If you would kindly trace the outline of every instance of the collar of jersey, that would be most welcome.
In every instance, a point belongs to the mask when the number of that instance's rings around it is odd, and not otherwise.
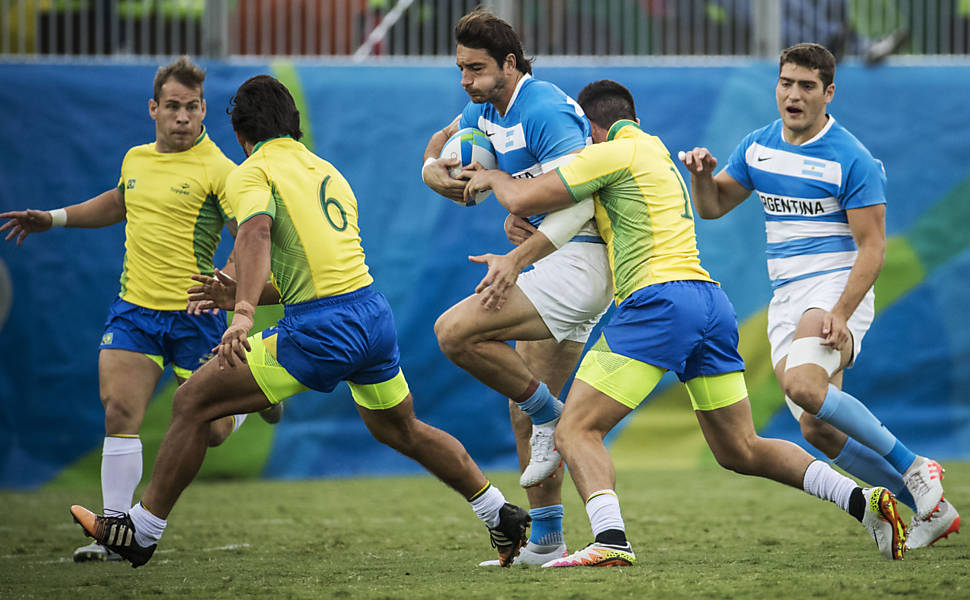
[[[503,115],[503,117],[509,114],[510,111],[521,89],[527,80],[531,79],[533,77],[528,73],[522,75],[517,83],[515,88]]]
[[[265,144],[272,141],[282,139],[292,139],[292,136],[288,135],[284,135],[282,136],[278,136],[273,138],[269,138],[258,143],[253,147],[251,154],[253,154],[260,148]]]
[[[622,129],[628,126],[632,126],[642,131],[639,125],[635,121],[623,119],[616,122],[611,126],[607,136],[607,141],[611,141],[617,136]]]
[[[202,126],[202,130],[200,134],[197,138],[193,145],[194,146],[198,145],[199,144],[206,138],[207,134],[207,132],[204,123]]]

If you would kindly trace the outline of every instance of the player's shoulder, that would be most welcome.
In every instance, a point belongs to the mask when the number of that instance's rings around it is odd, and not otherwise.
[[[147,142],[149,143],[139,144],[128,149],[123,160],[128,160],[132,158],[141,158],[154,156],[157,153],[155,149],[155,142]]]
[[[852,133],[838,122],[833,119],[833,123],[829,131],[826,136],[826,140],[840,156],[846,160],[859,159],[872,159],[874,158],[868,148]]]
[[[574,110],[572,106],[576,102],[571,102],[571,98],[557,86],[550,82],[529,77],[521,86],[515,103],[521,114],[541,114],[561,110],[563,106],[570,106],[570,110]]]

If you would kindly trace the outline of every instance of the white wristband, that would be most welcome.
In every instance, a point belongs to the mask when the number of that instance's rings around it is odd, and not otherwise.
[[[67,220],[67,214],[65,208],[61,208],[49,211],[52,219],[51,227],[62,227],[66,226]]]
[[[437,160],[433,157],[428,157],[425,161],[423,165],[422,170],[428,166],[429,164],[433,163]]]

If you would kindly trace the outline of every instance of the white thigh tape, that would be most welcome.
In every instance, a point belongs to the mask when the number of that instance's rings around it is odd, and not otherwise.
[[[830,377],[837,370],[841,362],[841,353],[837,350],[822,345],[823,338],[817,337],[807,337],[794,340],[791,345],[786,362],[786,371],[805,364],[813,364],[822,367]]]

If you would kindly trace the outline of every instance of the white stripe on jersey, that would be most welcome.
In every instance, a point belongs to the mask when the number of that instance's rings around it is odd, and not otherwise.
[[[785,221],[766,221],[766,243],[771,244],[791,241],[808,237],[826,237],[838,235],[846,235],[851,236],[851,230],[847,223],[830,222],[822,221],[818,222],[806,221],[800,221],[797,228],[793,228],[791,222]]]
[[[783,216],[788,215],[811,216],[818,216],[841,213],[843,208],[835,197],[817,198],[801,198],[769,194],[756,190],[766,214]]]
[[[750,167],[774,174],[816,180],[840,186],[842,179],[842,168],[840,163],[833,161],[803,155],[775,148],[763,146],[754,141],[745,151],[745,161]]]
[[[504,127],[490,121],[481,115],[478,120],[478,128],[487,134],[492,145],[496,152],[503,154],[526,147],[526,142],[524,129],[522,123],[518,123],[509,128]]]
[[[769,276],[772,281],[784,280],[813,273],[821,272],[844,267],[851,267],[855,262],[857,251],[837,252],[797,256],[787,258],[767,259],[767,265]]]

